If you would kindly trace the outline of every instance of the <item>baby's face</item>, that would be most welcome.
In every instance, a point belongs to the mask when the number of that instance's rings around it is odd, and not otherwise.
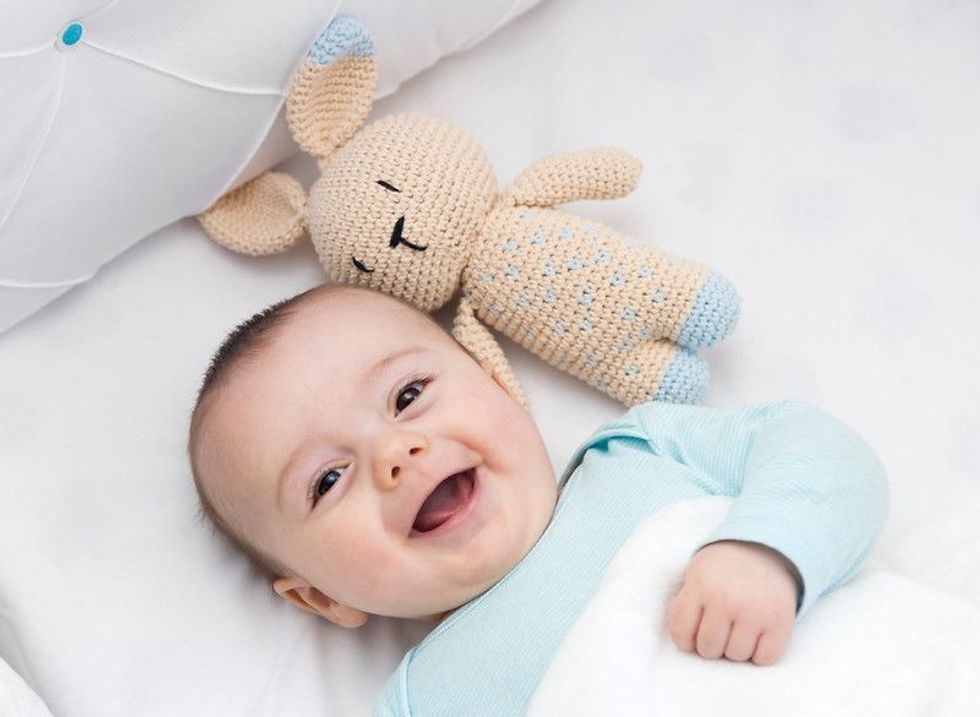
[[[244,537],[289,570],[289,576],[340,603],[368,613],[404,617],[432,617],[458,606],[492,586],[528,552],[550,521],[557,495],[555,476],[540,436],[528,413],[447,335],[401,303],[363,290],[331,294],[300,307],[259,355],[238,365],[218,392],[200,436],[199,464],[215,509]]]

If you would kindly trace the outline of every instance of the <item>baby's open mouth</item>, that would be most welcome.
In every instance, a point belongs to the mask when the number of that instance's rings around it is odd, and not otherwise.
[[[445,523],[470,501],[475,485],[475,469],[471,468],[452,475],[440,482],[423,503],[419,510],[412,528],[417,532],[424,533],[434,530]]]

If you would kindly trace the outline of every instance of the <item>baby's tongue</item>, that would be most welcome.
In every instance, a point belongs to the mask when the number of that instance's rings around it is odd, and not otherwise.
[[[413,526],[416,531],[423,532],[430,531],[447,521],[466,501],[472,488],[472,482],[467,473],[457,473],[442,481],[424,502],[419,511]]]

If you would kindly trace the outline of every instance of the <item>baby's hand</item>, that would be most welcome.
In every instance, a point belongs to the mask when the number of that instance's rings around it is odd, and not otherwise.
[[[757,665],[772,665],[781,658],[794,625],[798,591],[795,567],[781,554],[761,544],[733,541],[723,541],[705,546],[693,556],[685,573],[683,586],[671,605],[669,613],[669,630],[673,641],[681,651],[697,653],[707,659],[727,658],[734,661],[750,660]]]

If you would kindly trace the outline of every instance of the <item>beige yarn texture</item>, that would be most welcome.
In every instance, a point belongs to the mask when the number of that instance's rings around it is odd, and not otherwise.
[[[496,198],[496,185],[490,164],[480,147],[460,128],[426,115],[404,114],[383,118],[362,130],[332,156],[310,192],[308,220],[312,240],[322,264],[333,279],[366,286],[405,298],[426,312],[439,308],[453,297],[477,237]],[[400,217],[404,217],[403,238],[423,250],[400,243],[392,248],[390,239]],[[355,268],[354,259],[372,271],[367,273]],[[399,191],[388,190],[377,183],[381,179]]]
[[[332,279],[373,288],[406,299],[425,311],[437,310],[462,290],[453,330],[457,339],[518,397],[524,394],[489,326],[554,365],[629,405],[654,398],[668,368],[681,350],[675,342],[709,272],[704,265],[667,254],[597,223],[554,208],[558,204],[584,199],[608,199],[628,195],[639,181],[640,162],[621,149],[600,148],[557,155],[536,162],[499,195],[492,167],[477,142],[458,126],[420,114],[387,116],[359,130],[371,106],[375,80],[373,59],[348,56],[323,67],[308,60],[295,76],[288,100],[288,120],[298,143],[318,158],[322,174],[312,188],[305,210],[285,181],[263,176],[223,198],[200,219],[211,236],[227,247],[246,253],[265,253],[268,247],[286,247],[305,222],[321,263]]]
[[[370,57],[343,57],[323,67],[308,61],[303,63],[292,80],[286,105],[288,121],[292,135],[301,148],[316,157],[323,159],[355,133],[365,121],[372,104],[377,78],[376,62]]]
[[[679,348],[671,341],[680,331],[708,271],[700,264],[672,257],[642,244],[630,249],[627,238],[601,225],[555,209],[501,207],[491,212],[476,251],[463,277],[463,288],[480,319],[550,363],[587,382],[629,406],[652,398]],[[466,332],[458,332],[463,344],[469,340]]]
[[[293,246],[306,232],[305,210],[307,193],[293,176],[275,172],[266,172],[253,180],[224,195],[205,213],[199,216],[199,220],[214,241],[236,252],[255,256],[279,253]]]

